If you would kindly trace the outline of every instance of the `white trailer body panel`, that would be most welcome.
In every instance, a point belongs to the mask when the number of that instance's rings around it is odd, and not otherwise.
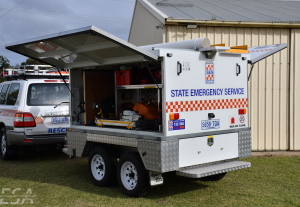
[[[179,139],[179,166],[180,168],[189,166],[202,164],[224,160],[237,158],[239,154],[238,149],[238,133],[231,133],[225,134],[210,136],[206,136],[186,139]]]
[[[238,128],[248,127],[248,113],[239,115],[238,109],[245,109],[248,111],[247,70],[247,64],[248,54],[237,54],[217,52],[213,59],[207,59],[204,54],[198,51],[167,49],[159,49],[160,55],[164,57],[163,67],[165,71],[164,80],[164,92],[163,103],[164,130],[165,136],[170,136],[179,135],[202,132],[217,131]],[[179,113],[179,120],[170,120],[170,113]],[[212,118],[207,117],[209,113],[213,113],[216,117]],[[172,53],[172,57],[167,56]],[[182,67],[181,72],[179,67]]]

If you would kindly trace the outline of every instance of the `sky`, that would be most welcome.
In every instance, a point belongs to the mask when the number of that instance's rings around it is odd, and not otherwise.
[[[135,0],[52,0],[0,0],[0,56],[4,56],[10,60],[10,65],[13,66],[25,62],[28,57],[22,56],[6,49],[5,45],[25,40],[52,34],[93,25],[105,31],[126,41],[128,40],[129,33],[135,2]]]

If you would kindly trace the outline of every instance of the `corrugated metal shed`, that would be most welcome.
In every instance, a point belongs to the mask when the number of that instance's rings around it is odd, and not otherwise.
[[[259,0],[186,0],[148,0],[153,6],[165,14],[170,18],[177,19],[208,20],[233,21],[245,21],[268,22],[300,22],[300,1]]]

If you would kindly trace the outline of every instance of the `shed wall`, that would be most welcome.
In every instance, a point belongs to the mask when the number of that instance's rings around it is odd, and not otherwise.
[[[208,37],[212,44],[224,43],[228,46],[247,45],[250,47],[283,43],[289,43],[290,47],[280,52],[261,61],[255,65],[249,83],[250,111],[250,121],[252,129],[252,148],[254,151],[275,150],[300,150],[300,126],[300,109],[296,107],[300,100],[300,72],[295,69],[300,67],[300,49],[296,47],[300,42],[300,30],[296,29],[292,30],[288,29],[272,28],[249,28],[227,27],[199,27],[196,29],[188,29],[184,26],[175,26],[169,25],[166,29],[165,42],[171,42],[204,37]],[[289,64],[291,61],[291,68]]]
[[[300,148],[300,107],[299,109],[300,101],[300,70],[299,72],[300,66],[300,47],[299,49],[300,41],[300,29],[291,29],[290,42],[290,49],[289,47],[291,59],[290,64],[290,89],[291,87],[290,94],[290,106],[289,104],[290,110],[289,112],[290,116],[290,135],[291,139],[289,141],[290,150],[299,150]]]
[[[136,3],[136,7],[134,11],[134,18],[133,18],[130,32],[128,42],[129,42],[137,46],[155,44],[163,42],[165,31],[164,33],[165,27],[161,28],[157,28],[155,27],[159,25],[163,26],[163,24],[156,18],[144,7],[137,1]]]

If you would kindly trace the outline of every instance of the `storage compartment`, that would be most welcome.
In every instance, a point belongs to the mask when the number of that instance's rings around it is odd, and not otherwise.
[[[239,157],[238,137],[238,133],[231,133],[229,134],[223,134],[211,136],[197,137],[198,138],[180,139],[179,142],[179,166],[180,168],[189,166],[196,165],[223,160],[231,159]]]
[[[162,122],[161,117],[161,110],[159,106],[161,99],[161,89],[162,85],[157,83],[157,81],[161,82],[161,78],[160,63],[156,63],[147,68],[142,64],[133,64],[124,66],[116,65],[101,67],[94,69],[88,69],[84,70],[84,112],[84,120],[81,124],[98,126],[103,127],[111,127],[144,130],[159,131],[159,126]],[[119,70],[122,68],[125,68],[129,70]],[[149,83],[147,84],[140,84],[142,83]],[[97,107],[94,107],[96,103]]]

